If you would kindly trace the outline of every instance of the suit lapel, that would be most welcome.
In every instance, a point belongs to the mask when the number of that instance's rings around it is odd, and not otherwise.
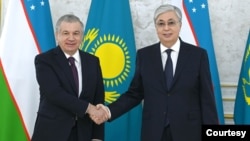
[[[180,50],[178,57],[176,68],[175,73],[172,84],[172,88],[180,75],[183,69],[182,69],[186,64],[187,66],[186,60],[188,60],[189,52],[189,47],[187,47],[185,43],[181,41]]]
[[[85,94],[87,91],[88,86],[87,88],[87,81],[88,83],[87,78],[88,80],[88,74],[87,76],[88,72],[88,68],[87,65],[88,67],[87,63],[88,63],[87,57],[85,57],[84,53],[80,51],[79,51],[81,62],[81,67],[82,73],[81,71],[82,75],[82,91],[80,95],[84,92]],[[83,60],[85,61],[82,61]]]
[[[63,52],[60,48],[58,45],[54,51],[56,60],[60,66],[61,70],[65,75],[69,81],[75,92],[76,93],[77,93],[75,84],[72,72],[67,59]]]
[[[153,56],[149,57],[149,59],[154,59],[152,65],[151,69],[152,68],[155,72],[153,73],[157,74],[156,76],[158,77],[155,79],[158,79],[160,84],[161,84],[163,88],[167,91],[165,76],[162,64],[161,54],[160,47],[160,43],[158,43],[154,45],[153,50],[150,51],[153,51],[149,53]]]

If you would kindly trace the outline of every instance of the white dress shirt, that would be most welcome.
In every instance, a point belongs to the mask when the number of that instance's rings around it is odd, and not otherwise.
[[[79,96],[82,90],[82,75],[81,71],[82,73],[81,61],[79,53],[79,50],[77,50],[77,52],[71,56],[72,57],[76,58],[75,59],[75,64],[77,69],[79,81],[79,88],[78,86],[79,89],[79,93],[78,94]],[[70,57],[70,56],[71,55],[69,55],[65,53],[64,53],[67,59],[68,58]]]
[[[164,70],[167,58],[167,55],[166,50],[168,49],[172,49],[171,56],[172,61],[173,65],[173,75],[175,74],[176,64],[177,66],[177,61],[179,53],[180,47],[180,40],[178,39],[176,43],[172,46],[171,47],[167,47],[162,44],[160,44],[161,55],[162,61],[163,70]]]

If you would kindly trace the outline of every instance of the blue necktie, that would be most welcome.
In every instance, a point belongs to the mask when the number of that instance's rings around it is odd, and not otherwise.
[[[77,94],[78,94],[79,88],[79,82],[77,69],[75,65],[75,58],[74,57],[70,57],[68,58],[70,65],[73,75],[77,90]]]
[[[165,75],[166,79],[167,89],[169,90],[171,86],[173,78],[173,66],[171,57],[171,53],[172,49],[168,49],[166,50],[167,54],[167,60],[165,65],[165,69],[164,72],[165,70]]]

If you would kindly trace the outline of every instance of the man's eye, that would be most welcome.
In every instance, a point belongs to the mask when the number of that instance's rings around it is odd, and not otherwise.
[[[157,23],[158,26],[165,26],[165,23]]]
[[[70,33],[66,32],[61,33],[64,35],[68,35]]]
[[[77,32],[75,33],[73,34],[75,35],[79,35],[81,33]]]
[[[177,23],[173,21],[169,21],[168,24],[168,26],[172,26],[176,24]]]

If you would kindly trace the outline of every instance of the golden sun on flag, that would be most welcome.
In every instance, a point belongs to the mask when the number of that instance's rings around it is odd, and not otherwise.
[[[131,68],[130,63],[131,63],[129,59],[130,58],[129,54],[128,49],[125,42],[118,36],[112,35],[103,35],[103,37],[100,37],[96,42],[90,53],[95,55],[99,57],[103,74],[104,81],[104,85],[108,87],[112,87],[117,86],[123,82],[127,78]]]
[[[98,35],[99,30],[97,29],[91,29],[93,30],[89,30],[87,34],[84,38],[84,42],[88,43],[87,47],[82,50],[87,51],[90,44],[93,42],[94,44],[88,52],[98,57],[99,57],[102,71],[104,84],[106,88],[115,88],[120,86],[128,77],[131,70],[131,59],[129,51],[127,46],[123,39],[118,36],[114,35],[107,34],[103,34],[105,35],[97,37],[100,39],[95,39]],[[105,102],[111,103],[117,99],[120,95],[117,91],[107,91],[106,89],[105,94]]]

